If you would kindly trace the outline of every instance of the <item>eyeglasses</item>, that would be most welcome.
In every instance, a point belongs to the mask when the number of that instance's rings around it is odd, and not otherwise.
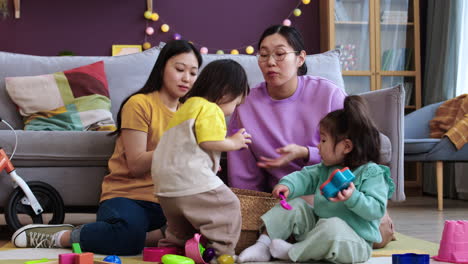
[[[263,62],[265,62],[269,60],[271,56],[276,61],[283,61],[288,53],[296,53],[299,51],[287,51],[277,50],[279,51],[274,51],[274,52],[270,54],[262,53],[261,52],[256,54],[258,61]]]

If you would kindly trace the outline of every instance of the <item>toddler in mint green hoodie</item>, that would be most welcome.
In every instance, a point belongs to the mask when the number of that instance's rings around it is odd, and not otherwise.
[[[388,166],[379,165],[380,143],[379,133],[369,116],[364,100],[358,96],[348,96],[344,103],[344,108],[330,113],[320,121],[320,142],[318,146],[322,161],[318,165],[309,166],[283,177],[272,193],[279,198],[280,192],[291,201],[288,201],[293,208],[290,212],[277,205],[261,217],[265,228],[256,244],[244,250],[239,257],[238,262],[270,261],[271,257],[297,262],[324,260],[336,263],[348,263],[365,262],[371,257],[372,244],[382,240],[379,230],[379,224],[386,211],[387,201],[395,189]],[[335,197],[327,198],[321,193],[320,186],[327,181],[332,172],[345,167],[350,167],[355,178],[346,189],[339,191]],[[313,208],[298,196],[316,194]],[[290,243],[286,241],[291,235],[296,242]]]

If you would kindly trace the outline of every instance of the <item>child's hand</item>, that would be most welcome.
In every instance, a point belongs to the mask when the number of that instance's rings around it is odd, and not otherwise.
[[[272,192],[272,193],[275,197],[280,198],[279,194],[282,193],[283,193],[284,197],[287,198],[289,194],[289,189],[288,187],[284,185],[279,184],[275,186]]]
[[[236,150],[244,148],[248,148],[248,145],[246,144],[250,144],[252,142],[251,139],[251,135],[246,132],[245,128],[240,128],[235,134],[230,137],[227,138],[232,141],[233,145],[233,148]]]
[[[338,192],[336,197],[330,198],[329,199],[330,201],[335,202],[345,201],[349,199],[355,189],[355,186],[353,182],[351,182],[348,187],[348,188],[341,190],[343,191]]]

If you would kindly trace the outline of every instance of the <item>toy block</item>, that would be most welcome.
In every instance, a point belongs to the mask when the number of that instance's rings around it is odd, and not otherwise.
[[[407,253],[405,254],[393,254],[392,257],[392,264],[429,264],[430,259],[428,254],[419,254],[411,253]]]
[[[94,259],[93,264],[114,264],[114,263],[103,261],[95,260]],[[59,264],[59,261],[50,261],[48,262],[44,262],[39,264]]]
[[[72,243],[72,252],[74,253],[81,254],[82,252],[81,248],[79,243]]]
[[[93,264],[93,262],[94,254],[89,252],[85,252],[87,253],[82,253],[77,255],[75,258],[75,264]]]
[[[75,257],[79,254],[73,253],[67,253],[65,254],[59,254],[59,264],[75,264]]]
[[[45,259],[35,260],[27,261],[23,264],[34,264],[39,263],[50,262],[48,259],[44,258]]]

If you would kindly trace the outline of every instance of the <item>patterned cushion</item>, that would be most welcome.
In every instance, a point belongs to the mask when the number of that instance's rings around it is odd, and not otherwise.
[[[109,96],[109,91],[103,61],[99,61],[95,63],[64,71],[51,74],[35,76],[11,77],[5,77],[6,89],[12,100],[18,106],[20,114],[24,117],[25,130],[68,130],[81,131],[85,130],[108,131],[115,130],[115,125],[110,110],[111,104]]]

